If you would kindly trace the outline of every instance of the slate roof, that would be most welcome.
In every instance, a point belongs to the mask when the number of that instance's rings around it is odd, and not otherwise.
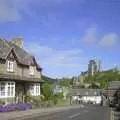
[[[7,42],[7,41],[0,39],[0,58],[5,59],[5,57],[8,53],[10,49],[11,48]]]
[[[0,57],[1,59],[5,59],[5,61],[8,55],[11,51],[12,50],[13,50],[16,56],[18,63],[22,65],[28,65],[26,66],[34,65],[35,64],[37,68],[37,69],[41,71],[42,69],[38,64],[33,56],[32,56],[23,49],[12,43],[2,39],[0,39]]]
[[[88,96],[99,96],[102,91],[101,89],[73,89],[69,90],[69,95],[75,95]]]

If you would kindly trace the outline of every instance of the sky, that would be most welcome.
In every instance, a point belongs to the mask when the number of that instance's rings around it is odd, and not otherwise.
[[[37,60],[43,69],[43,74],[52,77],[69,77],[79,75],[81,71],[87,70],[88,61],[91,59],[100,59],[102,62],[102,69],[109,69],[116,65],[120,66],[120,53],[119,55],[120,48],[120,0],[0,0],[0,37],[9,40],[13,38],[18,36],[22,36],[24,43],[24,49],[36,57]]]

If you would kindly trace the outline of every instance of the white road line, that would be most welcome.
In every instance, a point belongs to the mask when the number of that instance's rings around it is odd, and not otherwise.
[[[85,113],[89,111],[87,110],[86,110],[82,112],[84,112]]]
[[[89,110],[86,110],[82,111],[82,113],[77,113],[68,117],[71,119],[72,119],[79,116],[83,113],[85,113],[90,111],[91,110],[95,110],[97,108],[93,108]]]
[[[76,113],[78,114],[75,114],[71,116],[68,117],[71,119],[72,119],[80,115],[80,113]]]

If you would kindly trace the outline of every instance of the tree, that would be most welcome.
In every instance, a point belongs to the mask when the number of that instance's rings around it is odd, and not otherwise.
[[[52,93],[53,95],[52,88],[51,84],[47,83],[45,83],[45,85],[44,83],[42,87],[44,98],[44,100],[51,100],[52,98]]]
[[[65,79],[65,78],[59,81],[60,86],[65,87],[69,87],[71,85],[69,84],[70,80],[69,79]]]
[[[103,88],[104,88],[109,85],[107,84],[112,81],[120,81],[120,76],[119,71],[115,70],[107,70],[109,71],[99,72],[97,73],[92,76],[87,76],[85,79],[85,81],[92,84],[93,83],[100,83],[100,87]],[[93,85],[92,87],[94,88],[96,86]]]

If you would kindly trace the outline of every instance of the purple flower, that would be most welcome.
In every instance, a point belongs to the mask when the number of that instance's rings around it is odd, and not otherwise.
[[[4,112],[17,111],[31,109],[32,107],[33,106],[29,103],[19,103],[15,104],[9,104],[5,106],[4,105],[0,105],[0,112]]]

